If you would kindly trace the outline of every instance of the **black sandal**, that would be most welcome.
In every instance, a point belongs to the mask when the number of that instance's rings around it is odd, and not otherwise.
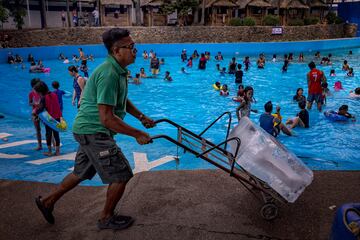
[[[41,212],[48,223],[53,224],[55,223],[55,220],[53,214],[52,215],[53,208],[46,208],[41,200],[41,196],[37,196],[39,197],[35,198],[35,202],[37,206]]]

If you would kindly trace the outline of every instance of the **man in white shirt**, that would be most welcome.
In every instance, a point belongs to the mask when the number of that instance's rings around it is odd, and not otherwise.
[[[99,12],[97,8],[95,8],[95,9],[92,13],[94,17],[95,21],[95,26],[99,26]]]

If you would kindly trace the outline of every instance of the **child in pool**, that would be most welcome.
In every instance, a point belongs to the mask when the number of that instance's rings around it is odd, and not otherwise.
[[[246,56],[243,63],[244,63],[245,67],[245,71],[248,71],[249,70],[250,62],[249,56]]]
[[[249,117],[251,112],[257,113],[258,111],[254,109],[251,109],[251,104],[253,100],[253,95],[254,91],[252,87],[251,86],[247,86],[244,90],[244,97],[239,106],[237,107],[236,112],[236,114],[239,121],[242,117],[246,116]]]
[[[303,53],[300,53],[299,56],[298,61],[300,62],[304,62],[304,57]]]
[[[325,83],[322,83],[322,104],[326,104],[327,102],[327,96],[330,96],[331,94],[329,89],[328,86],[327,82],[323,82]]]
[[[336,76],[335,71],[334,69],[331,69],[330,73],[330,77],[332,77]]]
[[[82,60],[80,68],[80,72],[81,70],[84,74],[84,77],[88,78],[89,77],[87,64],[87,60]]]
[[[350,114],[348,111],[348,105],[343,105],[339,108],[338,113],[338,115],[345,116],[345,117],[353,120],[354,121],[356,120],[354,115]]]
[[[147,78],[147,76],[145,72],[144,68],[140,68],[140,78]]]
[[[225,83],[222,87],[222,89],[220,91],[220,95],[223,96],[228,96],[229,94],[228,88],[226,84]]]
[[[277,58],[276,54],[274,54],[272,60],[272,62],[276,62],[276,56]]]
[[[226,68],[224,66],[220,72],[220,76],[225,76],[226,72]]]
[[[187,65],[185,66],[190,67],[194,66],[193,65],[193,61],[192,63],[193,58],[191,56],[188,60]]]
[[[132,82],[137,85],[140,84],[141,84],[140,79],[140,75],[138,72],[133,79],[132,77]]]
[[[353,94],[355,96],[360,96],[360,87],[358,87],[353,90],[355,91],[352,90],[351,89],[350,94]]]
[[[215,82],[214,86],[213,84],[214,89],[218,91],[219,90],[221,90],[222,86],[221,88],[221,83],[219,82]]]
[[[298,88],[296,92],[296,94],[293,98],[293,100],[297,102],[306,101],[306,98],[303,94],[303,90],[302,88]]]
[[[349,70],[347,74],[348,77],[354,77],[354,75],[353,68],[349,68]]]
[[[348,64],[347,60],[344,60],[342,67],[342,70],[345,71],[349,71],[350,67]]]
[[[335,81],[334,87],[335,92],[336,91],[343,90],[342,84],[341,81],[337,81],[336,83]]]
[[[187,73],[184,67],[181,68],[181,73],[185,74],[189,74],[188,71]]]
[[[148,54],[146,50],[142,52],[144,53],[142,54],[143,58],[144,59],[148,59]]]
[[[305,107],[306,107],[306,101],[302,101],[298,103],[299,108],[301,109],[299,113],[294,118],[290,119],[289,118],[286,122],[287,125],[290,125],[289,128],[292,129],[298,126],[305,128],[309,128],[309,114]]]
[[[261,114],[259,121],[260,122],[260,126],[267,132],[275,137],[280,133],[281,129],[286,135],[290,136],[292,135],[285,125],[281,123],[281,119],[282,119],[280,112],[280,108],[281,107],[277,106],[277,111],[275,114],[271,114],[273,107],[271,101],[269,101],[264,105],[265,113]]]
[[[166,70],[164,80],[171,81],[173,80],[171,76],[170,77],[170,73],[171,72],[167,71]]]

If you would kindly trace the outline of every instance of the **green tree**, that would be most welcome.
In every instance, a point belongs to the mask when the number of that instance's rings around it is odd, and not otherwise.
[[[26,15],[27,14],[25,8],[23,7],[25,4],[25,0],[14,0],[14,2],[6,1],[4,3],[6,8],[10,10],[10,15],[13,19],[16,24],[17,29],[21,29],[25,22],[24,23],[24,18]]]
[[[8,9],[3,6],[2,1],[0,1],[0,16],[1,28],[3,28],[3,23],[6,22],[7,22],[9,16],[9,12]]]
[[[192,10],[194,8],[198,6],[199,5],[199,1],[197,0],[177,0],[173,1],[165,1],[163,6],[162,7],[162,12],[166,14],[168,14],[172,13],[176,11],[178,16],[178,18],[180,25],[184,25],[182,24],[184,23],[186,18]]]

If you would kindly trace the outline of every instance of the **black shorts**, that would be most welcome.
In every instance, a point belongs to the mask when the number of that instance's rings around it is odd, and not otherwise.
[[[115,140],[111,137],[104,133],[98,133],[96,134],[74,134],[74,138],[80,145],[76,155],[74,169],[73,173],[81,179],[83,180],[88,179],[92,179],[95,174],[98,173],[101,179],[104,184],[126,182],[130,180],[133,176],[132,170],[126,158],[119,147],[116,144]]]

